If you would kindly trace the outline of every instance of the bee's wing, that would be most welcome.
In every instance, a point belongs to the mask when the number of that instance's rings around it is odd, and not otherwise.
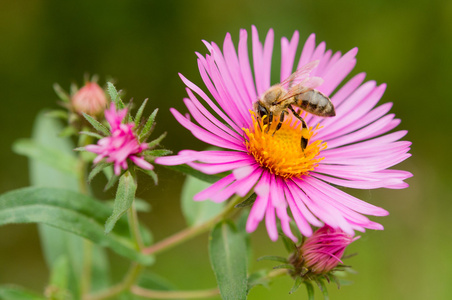
[[[280,84],[284,87],[288,87],[288,92],[282,98],[278,99],[278,103],[297,95],[303,93],[307,91],[315,88],[323,83],[323,79],[319,77],[310,77],[310,72],[318,65],[319,61],[317,60],[305,65],[299,69]]]
[[[283,87],[288,90],[292,87],[298,85],[308,79],[311,72],[319,63],[319,60],[316,60],[309,63],[298,69],[292,74],[287,78],[279,84]]]

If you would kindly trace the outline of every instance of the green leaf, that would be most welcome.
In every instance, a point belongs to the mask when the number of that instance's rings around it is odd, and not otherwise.
[[[148,271],[146,271],[139,277],[138,282],[138,286],[149,289],[165,291],[166,290],[176,290],[176,286],[166,279],[155,273]]]
[[[239,208],[252,206],[257,198],[257,196],[254,192],[252,195],[243,201],[234,206],[236,207],[234,208]]]
[[[167,166],[163,166],[165,167],[172,170],[178,171],[185,174],[195,177],[203,181],[210,183],[214,183],[220,179],[222,178],[222,177],[215,175],[211,175],[205,174],[197,170],[196,170],[185,164],[181,164],[183,165]]]
[[[139,128],[138,127],[140,123],[143,112],[148,100],[149,99],[145,99],[137,112],[137,113],[135,117],[135,128]]]
[[[154,124],[155,118],[158,112],[158,108],[156,108],[151,114],[146,123],[143,129],[140,134],[140,140],[143,140],[148,134],[152,128]]]
[[[151,177],[153,180],[156,186],[157,184],[158,186],[158,177],[156,173],[154,172],[156,171],[150,170],[146,170],[141,168],[137,169]]]
[[[21,287],[13,285],[1,285],[0,288],[0,299],[3,300],[45,300],[45,298],[31,291],[29,291]]]
[[[126,172],[120,178],[116,194],[113,211],[112,215],[108,218],[105,224],[105,232],[106,234],[110,233],[119,219],[131,206],[135,197],[135,194],[137,187],[135,180],[130,172]]]
[[[84,118],[99,132],[106,136],[110,135],[110,131],[105,126],[89,115],[85,113],[83,113]]]
[[[41,145],[37,143],[30,139],[18,139],[13,145],[13,151],[17,153],[39,161],[44,163],[60,171],[76,176],[77,166],[77,161],[75,157],[58,150]]]
[[[194,195],[203,190],[211,185],[194,177],[188,176],[185,180],[184,184],[182,188],[181,197],[181,205],[182,211],[188,225],[191,226],[195,226],[204,222],[221,212],[224,206],[224,203],[215,203],[209,200],[203,201],[194,201],[193,199]]]
[[[312,284],[311,283],[307,281],[303,281],[303,282],[306,286],[306,288],[308,295],[308,300],[314,300],[315,298],[314,293],[314,289]]]
[[[274,266],[273,269],[285,269],[294,270],[294,266],[290,264],[282,264],[280,265]]]
[[[228,222],[220,222],[212,230],[209,240],[209,251],[212,268],[215,274],[222,298],[235,300],[246,299],[247,289],[247,270],[246,247],[243,235],[238,232],[232,223]]]
[[[86,238],[101,246],[108,247],[117,253],[128,258],[143,264],[148,265],[153,262],[153,258],[143,255],[132,248],[132,244],[129,240],[114,233],[105,236],[102,224],[108,214],[109,209],[102,204],[87,196],[70,191],[50,188],[24,188],[7,193],[0,196],[0,225],[15,223],[41,223],[53,226]]]
[[[267,256],[263,256],[257,259],[257,261],[267,260],[280,262],[287,263],[288,263],[288,262],[287,258],[278,256],[273,256],[269,255]]]

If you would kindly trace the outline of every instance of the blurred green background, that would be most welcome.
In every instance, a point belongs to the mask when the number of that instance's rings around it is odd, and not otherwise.
[[[107,78],[114,78],[118,88],[123,89],[138,102],[145,98],[151,99],[148,111],[159,106],[157,133],[170,132],[163,145],[177,152],[184,148],[201,149],[205,147],[177,123],[167,109],[174,106],[185,113],[182,99],[185,95],[184,86],[176,73],[180,72],[202,87],[194,52],[206,53],[202,38],[221,45],[227,31],[237,43],[239,28],[250,29],[252,24],[256,25],[262,38],[269,28],[275,29],[276,50],[283,35],[289,37],[299,29],[302,42],[314,31],[317,35],[317,42],[326,41],[329,49],[345,52],[355,46],[359,48],[358,61],[352,75],[365,71],[368,79],[389,85],[381,102],[395,102],[392,110],[403,122],[398,128],[410,131],[405,139],[412,141],[412,157],[397,167],[414,173],[414,177],[408,180],[410,188],[403,190],[347,191],[390,211],[389,217],[377,219],[387,228],[382,232],[368,231],[349,250],[360,254],[348,261],[359,273],[348,276],[354,283],[338,290],[330,284],[331,299],[452,299],[452,231],[448,230],[452,205],[450,115],[452,103],[449,98],[452,73],[452,1],[396,1],[392,0],[354,1],[319,0],[313,1],[49,1],[2,0],[0,4],[0,73],[2,145],[0,159],[0,193],[29,185],[26,159],[11,152],[11,143],[18,138],[30,136],[35,115],[44,108],[56,108],[56,97],[52,89],[54,81],[67,89],[71,82],[82,83],[84,73],[99,74],[103,84]],[[0,284],[16,283],[42,293],[48,274],[43,260],[35,225],[9,225],[0,228]],[[207,234],[161,255],[153,268],[182,289],[213,288],[215,280],[207,259]],[[140,178],[141,187],[137,195],[153,204],[153,211],[140,217],[152,228],[156,241],[184,227],[184,222],[179,206],[179,195],[184,176],[159,168],[161,183],[157,188],[144,178]],[[303,289],[292,295],[287,294],[293,283],[287,278],[280,278],[269,289],[258,287],[251,291],[249,299],[304,299],[306,295]],[[285,254],[282,244],[270,242],[261,226],[252,236],[254,257]],[[119,280],[127,267],[127,262],[112,254],[113,277]],[[253,260],[250,268],[255,270],[273,265]],[[114,196],[111,190],[105,199]]]

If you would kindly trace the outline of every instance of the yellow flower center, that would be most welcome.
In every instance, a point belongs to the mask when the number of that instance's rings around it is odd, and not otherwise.
[[[263,167],[267,169],[273,174],[280,176],[286,179],[294,177],[300,177],[307,174],[314,169],[317,165],[325,157],[319,157],[319,152],[327,148],[327,143],[320,140],[311,141],[311,139],[319,128],[319,124],[314,129],[311,127],[302,131],[301,123],[297,120],[293,120],[293,117],[288,117],[283,123],[280,129],[274,133],[276,127],[278,122],[273,121],[269,129],[263,122],[263,121],[256,117],[255,113],[251,111],[251,116],[253,120],[253,128],[247,129],[243,129],[247,137],[245,143],[249,154],[253,156],[257,162]],[[301,145],[301,139],[302,135],[310,140],[306,149],[302,150]]]

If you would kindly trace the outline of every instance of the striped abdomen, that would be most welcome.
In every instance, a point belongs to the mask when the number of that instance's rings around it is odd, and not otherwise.
[[[331,117],[335,116],[335,111],[334,106],[328,97],[322,93],[313,89],[308,90],[308,91],[298,94],[294,96],[295,102],[292,104],[299,107],[305,111],[318,116],[327,117]]]

